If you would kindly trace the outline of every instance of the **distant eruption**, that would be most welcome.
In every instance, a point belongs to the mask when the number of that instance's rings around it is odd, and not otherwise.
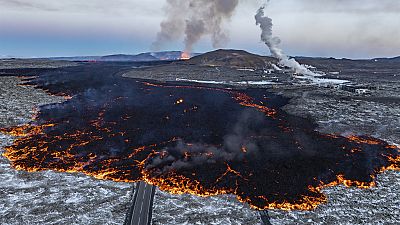
[[[152,45],[153,50],[160,50],[165,43],[172,41],[184,36],[185,48],[181,58],[188,58],[193,51],[193,47],[204,35],[211,35],[211,38],[214,48],[222,47],[230,39],[227,31],[222,28],[223,22],[230,19],[240,0],[167,0],[167,5],[165,9],[167,16],[160,24],[161,30],[157,35],[156,41]]]
[[[281,65],[291,68],[295,73],[304,75],[309,76],[318,76],[318,75],[297,62],[296,60],[287,56],[279,46],[281,40],[277,37],[273,36],[272,28],[273,26],[272,19],[266,16],[265,15],[264,10],[270,0],[268,0],[263,6],[259,8],[255,16],[256,24],[260,26],[261,30],[262,30],[261,39],[268,47],[272,55],[279,60]]]
[[[185,51],[184,50],[181,54],[180,59],[183,60],[187,60],[191,58],[191,54],[189,52]]]

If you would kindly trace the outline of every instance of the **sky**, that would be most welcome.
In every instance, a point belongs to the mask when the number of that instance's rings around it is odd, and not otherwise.
[[[119,53],[132,54],[151,51],[151,46],[160,28],[160,23],[165,16],[164,8],[167,0],[22,0],[0,0],[0,57],[10,56],[19,57],[75,56],[82,55],[102,55]],[[271,0],[270,4],[266,11],[267,15],[273,19],[274,25],[274,34],[282,40],[281,46],[287,54],[294,56],[314,56],[344,58],[360,58],[391,57],[400,55],[400,0]],[[270,54],[268,50],[260,40],[260,30],[255,24],[254,15],[263,0],[241,0],[231,20],[224,23],[224,28],[230,32],[230,41],[225,44],[224,48],[243,49],[254,53],[266,55]],[[204,52],[213,50],[210,38],[206,37],[195,45],[195,52]],[[183,50],[183,38],[167,44],[163,50]]]

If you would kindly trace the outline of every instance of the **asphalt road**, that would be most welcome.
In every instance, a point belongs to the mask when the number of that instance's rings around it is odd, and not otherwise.
[[[155,187],[144,182],[139,182],[136,186],[133,205],[131,209],[132,211],[131,217],[129,223],[127,224],[134,225],[149,225],[151,224],[151,220],[153,201],[155,191]]]

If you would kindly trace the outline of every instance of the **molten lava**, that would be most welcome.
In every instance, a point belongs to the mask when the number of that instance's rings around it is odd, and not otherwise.
[[[183,60],[189,60],[191,57],[190,53],[185,51],[184,50],[181,54],[180,59]]]
[[[63,93],[73,97],[65,102],[41,107],[31,124],[0,130],[4,133],[17,137],[13,144],[5,148],[4,156],[8,158],[14,168],[31,172],[47,170],[84,173],[97,178],[125,182],[145,181],[171,193],[179,194],[186,193],[202,196],[232,194],[256,209],[312,210],[328,200],[321,190],[326,187],[343,184],[348,187],[368,188],[374,186],[377,174],[389,170],[400,170],[400,152],[398,147],[368,136],[344,136],[322,134],[315,131],[316,125],[310,120],[290,115],[280,109],[289,100],[267,92],[263,89],[250,89],[242,91],[201,86],[175,85],[151,83],[114,76],[116,70],[95,64],[88,67],[66,68],[61,72],[47,73],[32,80],[33,84],[54,94]],[[99,71],[95,83],[90,76],[85,78],[87,71]]]

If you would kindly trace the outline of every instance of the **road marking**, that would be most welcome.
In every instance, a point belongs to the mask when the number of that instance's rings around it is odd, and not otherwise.
[[[136,192],[135,195],[132,215],[131,220],[131,225],[148,225],[149,223],[150,216],[152,209],[152,202],[154,191],[155,190],[153,186],[148,184],[144,182],[140,182],[137,186]],[[140,197],[138,196],[143,195]]]
[[[141,222],[143,208],[144,202],[145,191],[146,189],[145,190],[146,185],[144,188],[143,198],[142,198],[140,210],[139,215],[138,225],[140,225],[140,220]]]

